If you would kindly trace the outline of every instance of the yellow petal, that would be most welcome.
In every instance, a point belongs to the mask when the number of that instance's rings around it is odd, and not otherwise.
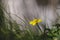
[[[42,22],[42,20],[40,18],[37,22],[40,23],[38,22]]]
[[[30,21],[29,24],[33,24],[33,21]]]
[[[34,26],[37,24],[35,23],[31,24]]]
[[[29,24],[33,25],[33,26],[40,22],[42,22],[42,20],[40,19],[35,19],[31,21],[30,20]]]
[[[38,20],[36,19],[33,20],[28,23],[31,24],[32,24],[36,22]]]
[[[32,21],[29,23],[34,26],[35,24],[36,26],[36,22]]]

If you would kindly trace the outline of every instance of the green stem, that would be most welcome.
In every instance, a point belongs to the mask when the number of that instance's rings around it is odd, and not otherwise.
[[[37,26],[41,31],[42,33],[42,31],[38,24],[37,25]]]

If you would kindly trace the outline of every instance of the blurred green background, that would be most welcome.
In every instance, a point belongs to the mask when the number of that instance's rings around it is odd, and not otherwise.
[[[20,28],[21,24],[17,24],[15,20],[12,19],[10,15],[6,13],[7,15],[7,17],[3,11],[4,9],[1,5],[0,8],[0,40],[60,40],[60,24],[57,23],[51,27],[54,27],[52,29],[46,28],[42,31],[45,31],[43,32],[42,33],[40,29],[37,29],[37,31],[38,33],[32,31],[34,30],[31,30],[30,26],[26,26],[29,28],[27,29],[26,27],[26,30],[20,30]],[[38,28],[38,25],[37,26]]]

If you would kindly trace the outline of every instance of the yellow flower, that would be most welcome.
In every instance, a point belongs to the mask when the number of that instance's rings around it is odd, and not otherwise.
[[[30,20],[29,24],[33,25],[33,26],[40,22],[42,22],[42,20],[40,19],[35,19],[31,21]]]

